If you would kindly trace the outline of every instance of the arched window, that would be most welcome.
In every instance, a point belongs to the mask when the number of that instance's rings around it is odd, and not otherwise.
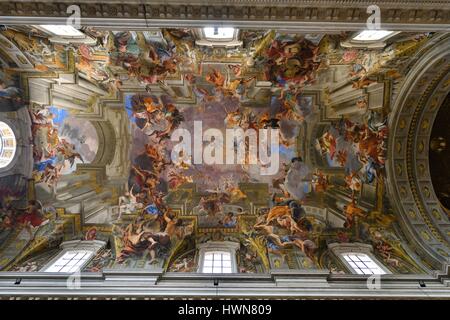
[[[0,168],[5,168],[11,163],[14,158],[16,151],[17,146],[16,142],[16,138],[13,131],[9,125],[4,122],[0,121]]]

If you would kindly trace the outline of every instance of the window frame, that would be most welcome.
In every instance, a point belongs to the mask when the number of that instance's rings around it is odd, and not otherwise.
[[[375,274],[381,275],[386,274],[385,270],[375,261],[370,256],[365,253],[357,252],[349,252],[345,253],[341,253],[342,258],[347,262],[356,274],[370,275]],[[363,255],[369,259],[369,261],[362,261],[359,255]],[[376,268],[372,268],[365,263],[368,262],[375,264]],[[378,269],[382,271],[384,273],[374,273],[373,271],[374,269]],[[349,256],[354,255],[355,255],[359,261],[355,261],[352,257]],[[371,271],[373,273],[365,273],[363,269],[367,269]],[[366,267],[364,268],[360,267],[357,263],[361,263]],[[357,266],[356,267],[351,265],[351,263],[355,264]],[[351,261],[347,260],[347,256],[348,257]],[[357,272],[360,271],[361,273]]]
[[[382,48],[386,46],[386,41],[391,38],[399,34],[399,31],[387,30],[369,30],[361,30],[352,34],[347,40],[341,41],[341,47],[348,48],[365,49],[363,48],[372,49]],[[359,40],[353,39],[365,31],[390,31],[392,32],[379,39],[375,40]]]
[[[207,274],[216,274],[214,275],[223,274],[233,274],[238,273],[236,253],[239,248],[240,244],[235,242],[227,241],[209,241],[198,246],[199,254],[199,260],[197,270],[198,273]],[[231,269],[231,273],[207,273],[203,272],[206,254],[215,252],[226,253],[230,255]]]
[[[363,276],[370,276],[374,274],[359,274],[349,263],[344,257],[344,255],[349,254],[364,254],[370,258],[381,270],[385,272],[384,274],[378,274],[382,276],[385,274],[393,274],[390,270],[374,256],[372,246],[367,244],[361,243],[334,243],[327,245],[335,257],[337,259],[338,259],[351,274]]]
[[[94,255],[93,251],[89,250],[79,249],[70,249],[72,250],[67,250],[60,254],[56,260],[46,268],[43,272],[67,273],[80,272],[83,267],[92,259]],[[55,266],[59,262],[69,254],[74,254],[74,257],[70,258],[66,258],[67,262],[61,263],[61,266]],[[75,264],[67,271],[60,271],[63,269],[67,268],[72,261],[75,261]],[[76,258],[79,253],[84,253],[83,257],[79,259],[74,260],[75,256]],[[55,268],[60,267],[60,270],[50,270]],[[75,266],[76,270],[72,270]],[[88,255],[86,259],[86,255]]]
[[[96,255],[99,251],[106,246],[106,242],[98,240],[83,241],[83,240],[64,241],[60,246],[61,250],[40,269],[40,272],[52,273],[71,274],[76,272],[80,272]],[[91,253],[89,257],[82,263],[76,271],[63,272],[59,271],[46,271],[49,269],[60,259],[67,253],[73,251],[87,251]]]
[[[5,119],[1,118],[0,119],[0,171],[4,172],[9,171],[14,164],[19,152],[19,144],[18,139],[14,125]],[[7,157],[3,157],[3,151],[7,151],[11,152],[11,155]],[[5,145],[7,141],[12,141],[12,146],[7,146]],[[1,133],[4,130],[9,132],[6,134]]]
[[[230,252],[226,251],[215,251],[209,250],[204,253],[203,265],[201,267],[201,272],[204,273],[228,273],[226,274],[232,273],[231,256]],[[220,256],[220,263],[215,263],[219,261],[217,261],[217,256]],[[229,262],[229,266],[225,266],[223,262]],[[211,269],[212,272],[206,272],[205,269]],[[215,272],[215,269],[219,269],[223,272]],[[210,261],[211,262],[211,266],[209,266],[205,265]],[[224,272],[225,268],[227,271],[229,268],[229,272]],[[208,259],[209,256],[212,256],[212,259]],[[224,256],[228,257],[226,258],[228,259],[224,259]]]

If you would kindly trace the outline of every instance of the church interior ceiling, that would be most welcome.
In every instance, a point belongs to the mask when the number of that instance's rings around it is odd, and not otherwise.
[[[15,165],[20,167],[0,176],[0,271],[39,271],[65,240],[100,240],[107,243],[84,268],[84,272],[98,272],[104,269],[162,269],[169,272],[198,272],[198,245],[209,241],[237,243],[237,273],[264,273],[274,269],[326,269],[333,273],[347,273],[345,266],[333,257],[329,245],[353,243],[369,245],[374,255],[392,274],[423,273],[428,263],[411,257],[412,249],[400,230],[398,216],[389,200],[386,172],[391,105],[417,51],[434,38],[434,33],[397,33],[380,46],[366,47],[348,45],[353,32],[340,32],[324,34],[285,33],[274,30],[236,29],[229,46],[208,38],[197,28],[152,29],[148,31],[131,31],[82,28],[83,40],[53,39],[42,28],[11,26],[0,32],[0,110],[20,125],[23,136],[8,140],[9,129],[1,127],[5,160],[21,150]],[[443,205],[448,209],[448,180],[439,174],[448,171],[448,162],[436,160],[434,178]],[[448,152],[446,122],[442,122],[434,135],[429,157],[439,157]],[[256,134],[229,140],[228,129],[238,129]]]

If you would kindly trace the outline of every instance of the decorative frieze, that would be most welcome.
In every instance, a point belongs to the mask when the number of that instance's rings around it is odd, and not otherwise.
[[[370,15],[367,11],[368,6],[373,5],[373,1],[299,1],[293,0],[267,1],[263,0],[259,1],[222,1],[194,1],[187,4],[180,1],[160,1],[143,4],[139,1],[130,1],[125,5],[120,1],[107,1],[93,2],[84,0],[72,1],[61,0],[57,2],[9,1],[0,6],[0,13],[3,23],[7,24],[18,23],[51,17],[57,20],[68,16],[67,9],[70,5],[77,4],[80,8],[82,23],[99,26],[112,23],[117,24],[110,19],[124,19],[122,24],[128,27],[142,27],[160,21],[167,25],[178,26],[185,25],[200,25],[202,21],[229,21],[234,23],[243,22],[248,26],[254,23],[266,23],[270,21],[272,27],[282,27],[294,22],[310,22],[326,23],[320,27],[328,28],[327,24],[334,25],[334,30],[338,30],[349,24],[365,24]],[[433,26],[450,24],[450,10],[446,1],[376,1],[381,10],[381,23],[398,25],[398,30],[403,29],[405,24],[421,24],[420,28],[429,28]],[[3,19],[6,17],[14,17],[14,19]],[[110,21],[100,21],[106,18]]]

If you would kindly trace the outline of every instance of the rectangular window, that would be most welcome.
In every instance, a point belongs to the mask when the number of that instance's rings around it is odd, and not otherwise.
[[[79,271],[87,262],[93,255],[93,251],[81,250],[72,250],[66,252],[61,256],[50,266],[43,272],[62,272],[73,273]]]
[[[232,273],[231,256],[229,252],[223,252],[216,251],[212,252],[206,252],[204,256],[203,264],[202,269],[202,273]]]
[[[363,274],[367,275],[376,274],[387,274],[376,262],[371,259],[368,255],[360,253],[349,253],[347,254],[341,254],[346,261],[353,269],[357,274]]]
[[[57,36],[66,37],[84,37],[84,34],[78,30],[71,26],[67,25],[40,25],[41,28]]]
[[[379,41],[386,38],[392,34],[394,33],[394,31],[380,30],[365,30],[357,34],[354,38],[353,36],[353,40],[362,41]]]
[[[206,27],[203,29],[204,31],[205,38],[210,39],[231,40],[233,39],[233,34],[234,36],[235,29],[231,27]]]

